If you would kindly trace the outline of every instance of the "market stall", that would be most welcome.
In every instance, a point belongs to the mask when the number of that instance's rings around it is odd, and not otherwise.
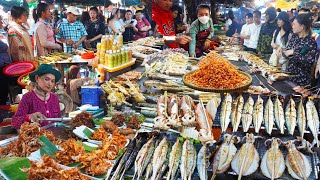
[[[319,124],[318,108],[320,104],[314,87],[309,86],[293,88],[289,78],[293,75],[270,66],[257,56],[243,51],[237,46],[226,46],[223,53],[211,52],[199,59],[188,57],[188,53],[182,49],[162,49],[163,39],[148,38],[130,43],[126,46],[114,47],[110,46],[111,37],[106,36],[98,46],[96,56],[87,62],[100,72],[99,82],[106,105],[81,106],[77,113],[71,113],[73,118],[46,119],[54,123],[40,128],[38,123],[24,123],[20,130],[20,134],[12,138],[0,141],[0,173],[7,179],[18,178],[23,179],[41,177],[61,179],[69,177],[84,179],[119,179],[128,178],[139,179],[143,178],[150,179],[207,179],[211,178],[222,179],[247,177],[257,179],[318,179],[318,169],[319,158],[315,152],[319,144],[318,140]],[[96,116],[99,108],[103,115]]]

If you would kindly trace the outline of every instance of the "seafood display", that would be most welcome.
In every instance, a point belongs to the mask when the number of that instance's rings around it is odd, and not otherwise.
[[[314,141],[313,143],[317,145],[318,148],[319,146],[318,136],[319,128],[319,118],[318,113],[313,101],[309,98],[306,104],[306,110],[307,120],[307,124],[312,133],[313,137],[314,137]]]
[[[200,179],[201,180],[207,180],[208,178],[207,172],[207,168],[208,162],[207,161],[208,159],[206,151],[207,151],[206,145],[204,145],[200,150],[197,157],[197,169]]]
[[[231,166],[234,171],[238,174],[238,180],[240,180],[242,176],[247,176],[253,173],[258,169],[259,165],[259,155],[257,151],[254,146],[254,144],[255,138],[253,134],[247,134],[245,138],[246,139],[246,143],[242,145],[242,146],[235,156],[231,163]]]
[[[274,107],[275,120],[276,124],[279,129],[281,134],[284,134],[284,126],[285,120],[283,107],[281,102],[280,101],[279,97],[277,96],[275,100]]]
[[[253,123],[255,128],[255,132],[258,133],[259,133],[259,131],[261,127],[263,120],[263,116],[264,118],[263,114],[264,110],[263,112],[263,100],[259,95],[258,98],[255,103],[253,113]]]
[[[307,122],[305,109],[303,105],[303,99],[301,99],[298,106],[297,115],[297,121],[299,129],[301,139],[302,138],[304,137],[304,134]]]
[[[222,132],[225,132],[229,124],[231,119],[230,118],[231,112],[232,100],[232,96],[228,93],[227,93],[222,104],[222,106],[220,116],[220,120]]]
[[[169,168],[167,178],[168,180],[175,179],[176,179],[178,169],[180,164],[180,160],[182,155],[182,145],[179,140],[178,138],[175,143],[172,147],[171,151],[169,155]]]
[[[143,173],[145,170],[148,164],[150,163],[151,159],[152,156],[155,149],[155,145],[154,138],[151,138],[147,143],[143,145],[141,149],[138,153],[138,154],[134,163],[134,168],[135,170],[133,178],[140,179],[141,176],[142,178]]]
[[[254,101],[250,95],[246,102],[244,106],[244,109],[241,120],[242,121],[243,131],[246,132],[249,130],[250,126],[252,123],[253,117]]]
[[[293,134],[296,124],[297,117],[297,113],[295,103],[291,97],[289,101],[289,102],[286,107],[285,114],[286,125],[288,130],[289,134],[293,135]]]
[[[272,101],[270,97],[269,97],[265,108],[264,115],[264,120],[266,131],[270,136],[273,128],[274,122],[274,109],[273,111],[274,106]]]
[[[188,139],[186,139],[183,145],[182,152],[181,163],[180,167],[181,177],[182,180],[191,180],[192,175],[196,167],[197,155],[196,149],[195,148],[192,142]]]
[[[201,88],[227,89],[238,88],[251,82],[248,77],[238,72],[238,70],[226,60],[221,57],[220,59],[214,57],[211,59],[201,60],[204,61],[209,61],[203,63],[199,65],[199,69],[194,71],[190,73],[185,75],[185,82]],[[221,56],[216,54],[212,51],[206,56]]]
[[[241,94],[233,101],[232,105],[231,116],[231,121],[233,129],[233,132],[237,132],[238,130],[239,125],[241,121],[241,117],[243,112],[244,103],[244,99],[242,95]]]
[[[269,150],[264,154],[262,159],[261,162],[261,170],[264,175],[269,178],[273,180],[281,177],[285,170],[285,162],[284,157],[279,147],[281,143],[281,142],[279,139],[273,138],[268,140],[264,143],[266,143],[269,141],[271,141],[271,146]]]
[[[182,123],[182,125],[187,126],[191,125],[189,126],[195,125],[196,121],[195,110],[194,112],[195,105],[193,100],[190,96],[186,95],[181,98],[181,105],[180,109],[182,118],[181,117]],[[209,113],[211,112],[208,110],[208,106],[213,106],[211,104],[213,103],[208,103],[207,105],[207,109]],[[216,111],[217,108],[212,108],[212,109]],[[213,112],[211,111],[215,115],[216,112]]]

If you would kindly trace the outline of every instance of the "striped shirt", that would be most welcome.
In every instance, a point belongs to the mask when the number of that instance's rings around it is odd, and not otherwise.
[[[75,43],[80,40],[83,36],[87,36],[87,33],[84,26],[81,22],[77,21],[73,23],[69,23],[68,21],[66,22],[62,22],[59,26],[58,28],[59,30],[58,34],[56,36],[57,38],[70,39],[74,41],[74,43]],[[64,52],[72,54],[73,52],[73,45],[67,45],[65,42],[64,45]],[[80,50],[83,48],[81,43],[78,48]]]

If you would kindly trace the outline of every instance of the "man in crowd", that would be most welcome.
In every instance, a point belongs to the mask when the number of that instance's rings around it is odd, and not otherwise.
[[[258,44],[259,36],[262,25],[261,20],[261,12],[257,10],[253,12],[253,23],[249,25],[248,36],[249,37],[247,47],[246,45],[245,51],[251,51],[256,53],[258,51],[256,51]]]
[[[252,13],[248,13],[245,15],[246,25],[245,23],[242,27],[241,33],[240,34],[236,33],[232,36],[237,37],[239,37],[244,40],[243,41],[244,43],[243,42],[244,50],[246,51],[248,50],[248,46],[250,42],[249,43],[250,35],[249,37],[250,31],[250,26],[253,22],[253,15]]]
[[[62,22],[58,28],[58,32],[56,36],[58,41],[64,44],[64,52],[72,54],[75,50],[79,49],[80,51],[82,48],[82,42],[86,39],[87,33],[83,24],[80,22],[76,20],[78,15],[80,15],[80,14],[79,10],[75,7],[73,6],[69,6],[71,7],[68,7],[66,12],[67,14],[67,20],[66,22]]]

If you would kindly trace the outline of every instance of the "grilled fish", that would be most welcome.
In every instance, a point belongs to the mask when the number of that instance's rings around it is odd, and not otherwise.
[[[307,122],[306,118],[306,114],[303,104],[303,100],[301,97],[301,99],[298,106],[297,118],[298,124],[300,135],[301,138],[303,138]]]
[[[286,114],[285,121],[286,119],[286,124],[289,134],[293,135],[296,124],[297,118],[297,113],[294,100],[291,98],[293,97],[291,97],[288,104],[287,103],[286,109],[285,116]]]
[[[277,125],[279,129],[281,134],[284,134],[284,125],[285,121],[284,112],[282,104],[279,99],[278,96],[277,96],[275,100],[274,107],[274,112],[276,125]]]
[[[232,106],[231,117],[231,121],[233,128],[233,132],[237,132],[241,119],[241,118],[243,111],[244,104],[244,100],[241,94],[233,101]]]
[[[220,120],[222,132],[226,132],[227,129],[230,122],[231,108],[232,100],[232,96],[228,93],[227,93],[222,104],[220,115]]]
[[[181,163],[180,167],[181,175],[181,179],[184,180],[191,180],[191,178],[196,166],[197,154],[196,150],[192,142],[187,139],[186,139],[183,145]]]
[[[182,154],[182,145],[179,141],[179,139],[177,139],[175,143],[172,147],[169,157],[169,170],[167,178],[168,180],[175,179],[177,171],[179,167],[180,162]]]
[[[259,131],[261,127],[261,125],[263,121],[263,100],[260,96],[259,94],[256,102],[254,106],[253,115],[253,121],[255,129],[255,132],[258,133],[259,133]]]
[[[252,122],[253,116],[253,111],[254,101],[250,95],[246,102],[244,108],[244,112],[243,112],[241,120],[242,120],[243,131],[246,132],[248,131]]]
[[[313,135],[314,139],[314,143],[318,144],[317,145],[318,148],[319,146],[318,136],[319,128],[319,118],[316,107],[315,106],[313,101],[309,98],[309,99],[306,104],[306,105],[307,123]]]
[[[271,135],[273,127],[274,121],[274,113],[273,115],[274,111],[273,108],[274,106],[270,97],[269,97],[267,102],[264,114],[265,125],[266,131],[269,135]]]

